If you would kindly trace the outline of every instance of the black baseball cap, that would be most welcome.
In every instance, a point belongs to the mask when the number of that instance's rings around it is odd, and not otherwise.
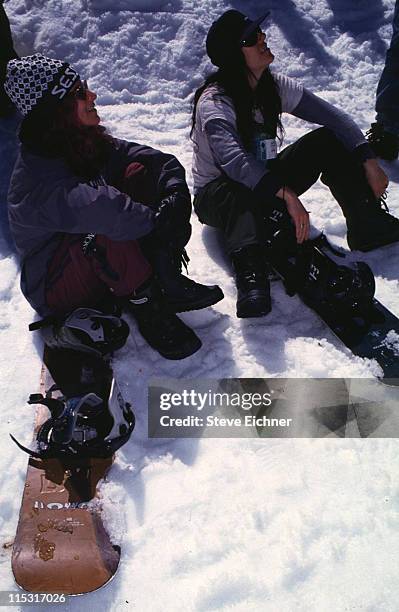
[[[206,41],[206,47],[207,53],[212,63],[218,67],[222,67],[231,61],[231,56],[235,54],[243,45],[248,37],[252,34],[269,15],[271,11],[267,11],[257,18],[253,20],[247,17],[242,13],[236,10],[228,10],[220,16],[217,20],[213,22],[209,30]]]

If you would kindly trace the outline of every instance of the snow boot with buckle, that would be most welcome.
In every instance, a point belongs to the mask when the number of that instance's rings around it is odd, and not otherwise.
[[[351,250],[359,250],[365,252],[399,241],[399,219],[389,214],[389,210],[385,200],[387,196],[385,194],[377,200],[371,197],[368,198],[347,216],[347,223],[348,229],[347,238],[348,244]]]
[[[183,359],[191,355],[201,348],[202,343],[195,333],[172,312],[164,297],[158,284],[154,279],[150,279],[130,296],[127,300],[127,306],[136,319],[140,332],[150,346],[165,358],[174,360]]]
[[[231,253],[233,268],[235,273],[237,290],[237,317],[241,318],[260,317],[268,314],[271,310],[270,285],[268,277],[268,267],[265,259],[265,255],[260,245],[253,244],[241,248]]]
[[[390,161],[397,159],[399,152],[399,138],[396,134],[386,131],[381,123],[376,122],[371,124],[371,128],[366,132],[366,136],[369,143],[375,154],[379,157],[385,160]]]
[[[182,274],[182,266],[184,265],[186,269],[189,259],[185,250],[180,251],[169,249],[168,250],[156,252],[151,260],[168,304],[170,308],[173,312],[182,312],[201,309],[212,305],[220,301],[224,296],[220,287],[216,285],[207,286],[194,281]]]

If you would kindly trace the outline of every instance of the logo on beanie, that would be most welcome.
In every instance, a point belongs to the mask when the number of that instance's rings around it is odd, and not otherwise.
[[[55,85],[51,91],[51,94],[58,97],[59,99],[63,99],[64,97],[70,90],[77,78],[77,73],[71,67],[67,67],[63,74],[61,76],[58,83]]]

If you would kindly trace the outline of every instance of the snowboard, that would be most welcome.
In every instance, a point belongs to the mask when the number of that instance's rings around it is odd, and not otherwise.
[[[272,269],[282,280],[289,295],[297,293],[304,303],[317,313],[332,331],[354,355],[364,358],[376,360],[383,372],[382,383],[390,385],[399,385],[399,319],[374,297],[375,284],[373,275],[369,267],[362,262],[346,263],[347,253],[338,251],[329,244],[322,234],[317,238],[309,241],[288,258],[282,255],[283,245],[269,250],[269,259]],[[348,277],[351,283],[348,288]]]
[[[39,458],[31,456],[28,465],[17,530],[12,553],[12,569],[16,582],[22,589],[34,593],[59,593],[75,595],[91,592],[105,585],[116,574],[121,552],[119,547],[112,544],[103,523],[96,493],[98,482],[105,478],[114,458]],[[40,390],[42,395],[55,384],[46,364],[46,351],[41,375]],[[35,437],[40,428],[49,418],[49,412],[46,406],[38,405],[35,421]],[[69,366],[66,362],[56,364],[65,370]],[[104,385],[110,385],[112,380],[105,380]]]
[[[376,360],[382,369],[384,378],[379,379],[385,384],[399,386],[399,319],[382,304],[374,298],[372,302],[361,316],[342,318],[336,318],[330,313],[313,308],[332,331],[345,345],[351,352],[359,357]]]

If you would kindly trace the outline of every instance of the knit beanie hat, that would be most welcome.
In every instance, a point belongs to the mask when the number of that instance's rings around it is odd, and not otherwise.
[[[234,62],[235,54],[240,50],[241,44],[247,36],[254,32],[259,25],[263,22],[270,13],[269,10],[254,20],[251,20],[242,13],[233,9],[227,11],[220,16],[217,20],[213,22],[209,30],[206,41],[206,47],[207,53],[212,63],[217,67],[221,67]]]
[[[25,116],[40,103],[61,101],[71,89],[79,78],[78,73],[66,62],[45,57],[41,53],[16,59],[10,60],[7,65],[7,70],[4,88],[7,94],[21,113]]]

